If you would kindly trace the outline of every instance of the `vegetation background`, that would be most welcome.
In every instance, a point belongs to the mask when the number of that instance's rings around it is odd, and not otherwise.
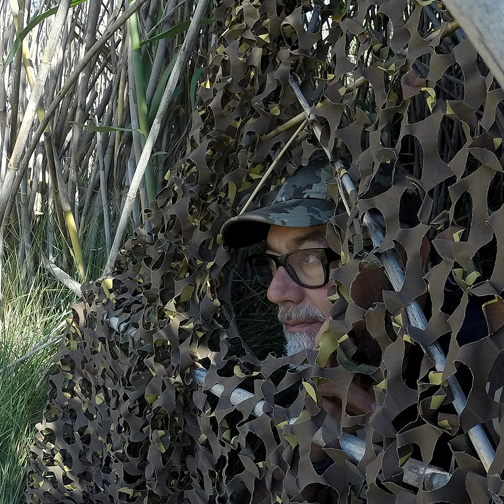
[[[113,244],[123,208],[151,128],[165,95],[164,112],[157,117],[160,134],[141,180],[138,196],[134,199],[131,213],[126,216],[127,233],[141,224],[147,209],[184,144],[195,103],[196,85],[207,57],[209,19],[202,18],[189,42],[195,43],[169,82],[176,58],[185,40],[195,6],[193,0],[177,1],[140,0],[130,5],[119,0],[64,0],[58,4],[53,1],[1,0],[0,8],[0,188],[0,503],[13,503],[21,499],[28,447],[33,444],[34,426],[41,418],[49,386],[46,378],[70,313],[70,306],[80,295],[80,284],[102,275]],[[204,14],[207,2],[200,2]]]
[[[35,425],[40,418],[48,389],[47,378],[72,300],[80,295],[79,286],[110,271],[120,237],[143,223],[150,205],[186,145],[199,82],[206,86],[205,69],[212,43],[211,19],[196,16],[196,4],[191,1],[140,0],[129,5],[117,0],[62,1],[58,8],[51,2],[0,1],[0,39],[2,70],[0,87],[0,504],[21,499],[25,464]],[[462,71],[454,66],[444,75],[439,99],[462,99]],[[464,131],[460,122],[445,127],[440,134],[444,158],[453,159]],[[344,76],[345,84],[373,120],[372,94],[366,81]],[[425,33],[435,33],[444,14],[435,2],[423,2],[426,6],[422,20]],[[422,164],[422,151],[408,136],[401,152],[410,155],[404,162],[416,176]],[[377,45],[372,47],[388,66],[381,68],[393,92],[396,79],[395,57]],[[375,54],[370,50],[360,52],[357,42],[348,45],[349,59],[366,67],[371,66]],[[419,117],[427,115],[434,99],[427,88],[411,100]],[[445,37],[447,50],[464,40],[464,35],[453,22]],[[449,185],[434,188],[435,215],[444,207]],[[428,75],[428,58],[422,54],[415,63],[417,73]],[[382,30],[380,15],[369,13],[369,27]],[[402,118],[399,113],[385,132],[392,138]],[[496,200],[502,201],[502,179],[495,184]],[[200,0],[198,6],[203,15],[208,2]],[[141,181],[138,197],[132,198],[137,182]],[[249,176],[257,181],[261,166]],[[191,32],[189,19],[196,19]],[[462,207],[459,215],[470,213]],[[399,100],[391,91],[390,100]],[[276,114],[275,106],[267,113]],[[496,120],[503,122],[500,111]]]

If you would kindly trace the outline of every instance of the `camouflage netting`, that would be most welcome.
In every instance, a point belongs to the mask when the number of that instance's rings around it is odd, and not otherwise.
[[[504,95],[469,42],[440,2],[398,0],[306,2],[258,0],[236,3],[226,0],[214,4],[214,48],[201,89],[185,158],[168,172],[167,183],[150,215],[151,232],[140,230],[127,244],[111,277],[85,287],[85,303],[78,305],[52,380],[53,393],[34,453],[27,497],[30,502],[118,502],[265,503],[275,502],[464,503],[503,502],[504,445],[500,440],[504,378],[503,288],[504,223],[502,153]],[[344,264],[332,273],[338,287],[329,292],[338,307],[351,292],[344,321],[333,321],[331,331],[336,341],[363,319],[370,334],[352,357],[338,351],[339,366],[325,369],[316,349],[288,358],[281,356],[282,339],[240,253],[232,253],[222,245],[218,234],[223,222],[238,211],[302,120],[269,134],[303,112],[287,82],[295,74],[323,131],[323,142],[335,158],[343,160],[358,190],[350,215],[337,215],[327,226],[331,247],[344,252]],[[306,411],[306,395],[314,395],[319,376],[334,381],[345,394],[355,374],[375,387],[376,411],[359,416],[344,413],[340,423],[315,406]],[[402,292],[384,291],[383,300],[363,309],[353,297],[352,284],[362,266],[380,265],[379,252],[395,247],[407,261]],[[254,204],[322,150],[308,125],[281,159]],[[434,490],[409,484],[402,465],[409,457],[451,473],[450,482]],[[383,214],[387,232],[381,250],[372,250],[362,224],[362,213],[370,207]],[[487,472],[466,433],[479,423],[497,451]],[[424,332],[407,324],[403,307],[427,291],[427,328]],[[342,430],[355,425],[366,451],[359,464],[343,451],[338,440]],[[310,461],[312,437],[320,428],[331,465],[319,476]],[[465,410],[457,416],[445,379],[456,374],[469,399]],[[438,340],[448,357],[444,373],[437,372],[421,349]],[[398,207],[415,192],[423,201],[408,227],[399,224]],[[419,251],[424,235],[433,241],[427,274],[421,269]],[[256,395],[237,407],[231,405],[230,392],[238,386]],[[193,379],[195,358],[209,370],[203,389]],[[256,417],[250,414],[258,399],[264,399],[273,414]],[[207,390],[219,381],[224,387],[220,399]],[[330,197],[338,199],[337,181],[327,186]],[[300,416],[296,425],[285,421]]]

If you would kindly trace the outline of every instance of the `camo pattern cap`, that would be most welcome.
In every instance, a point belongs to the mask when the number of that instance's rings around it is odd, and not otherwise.
[[[225,223],[222,229],[223,241],[231,247],[244,247],[258,242],[265,239],[270,226],[273,224],[278,226],[308,228],[324,224],[334,215],[334,201],[328,201],[326,187],[332,177],[327,161],[319,161],[300,168],[282,185],[275,198],[270,204],[231,219]]]

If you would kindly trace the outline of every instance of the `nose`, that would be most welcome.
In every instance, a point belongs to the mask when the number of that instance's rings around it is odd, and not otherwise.
[[[281,305],[288,301],[296,304],[300,304],[304,297],[304,288],[298,285],[288,274],[284,267],[280,266],[273,275],[273,278],[268,288],[267,295],[268,299],[274,304]]]

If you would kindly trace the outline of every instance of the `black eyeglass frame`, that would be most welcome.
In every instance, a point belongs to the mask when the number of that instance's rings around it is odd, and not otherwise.
[[[304,288],[315,289],[322,287],[329,281],[330,267],[330,262],[341,259],[341,255],[336,252],[329,247],[320,247],[318,248],[299,249],[280,256],[268,253],[255,254],[255,255],[249,257],[249,261],[253,264],[255,259],[263,258],[267,257],[273,261],[277,270],[281,266],[284,268],[294,282]],[[320,261],[324,271],[324,279],[323,283],[315,285],[306,285],[299,279],[296,272],[292,266],[287,262],[289,257],[300,252],[309,252],[316,253]]]

